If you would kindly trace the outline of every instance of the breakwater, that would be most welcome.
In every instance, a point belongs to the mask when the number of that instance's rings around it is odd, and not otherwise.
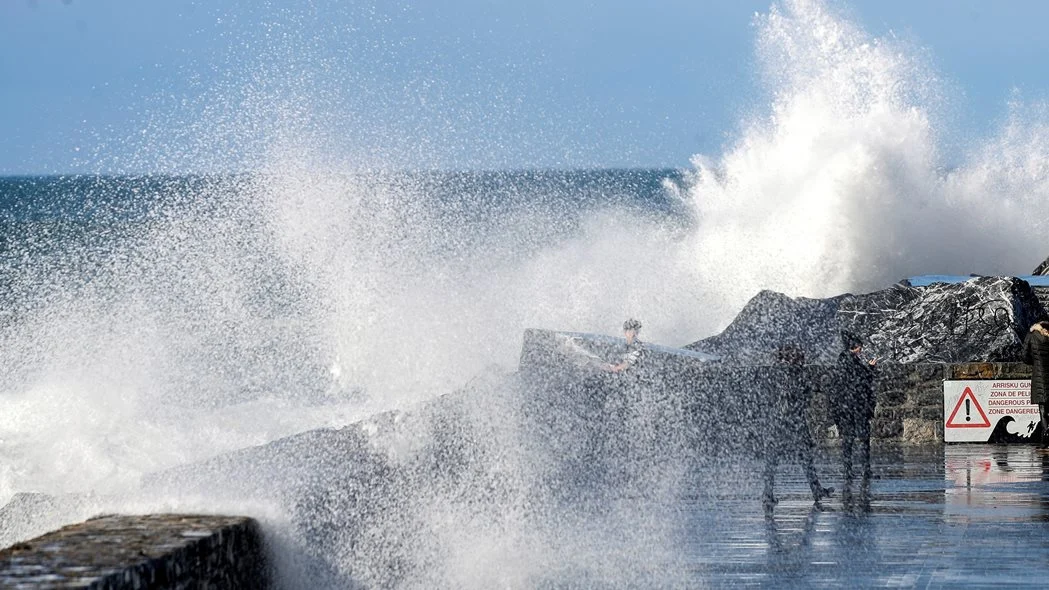
[[[241,517],[158,514],[135,516],[115,515],[103,516],[65,527],[0,551],[0,588],[64,589],[131,590],[153,588],[266,589],[270,582],[260,530],[254,519]]]
[[[502,466],[509,449],[518,449],[515,466],[526,465],[530,483],[540,490],[559,489],[567,495],[575,480],[629,476],[645,481],[672,457],[719,457],[731,450],[759,450],[768,425],[770,403],[779,369],[772,365],[733,365],[689,351],[653,346],[639,370],[615,376],[596,369],[592,362],[615,354],[617,340],[531,329],[525,334],[519,371],[401,411],[383,413],[344,428],[311,431],[146,478],[145,489],[220,490],[241,495],[279,498],[295,512],[296,536],[317,554],[301,556],[309,571],[295,573],[323,588],[327,582],[361,580],[393,585],[407,575],[393,566],[412,562],[419,548],[411,544],[412,518],[425,511],[427,490],[449,497],[464,498],[473,511],[516,493]],[[253,520],[233,517],[156,515],[152,516],[109,516],[82,522],[0,551],[0,586],[124,588],[169,587],[263,587],[268,581],[261,537]],[[923,444],[943,441],[943,381],[947,379],[1028,379],[1029,367],[1019,363],[885,364],[878,371],[874,438],[887,443]],[[835,434],[826,410],[834,403],[834,392],[821,387],[828,365],[807,365],[804,377],[813,387],[805,419],[819,441],[831,441]],[[339,547],[351,547],[354,568],[346,572],[324,559]],[[368,531],[380,528],[387,536],[380,555],[367,543]],[[282,465],[283,478],[259,480],[260,465]],[[595,358],[578,354],[575,337],[588,346]],[[37,501],[35,511],[58,509]],[[499,515],[485,512],[477,518],[498,519]]]

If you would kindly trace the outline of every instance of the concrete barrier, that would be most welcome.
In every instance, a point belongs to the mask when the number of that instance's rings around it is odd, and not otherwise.
[[[253,519],[242,517],[158,514],[137,516],[103,516],[57,530],[0,551],[0,588],[88,588],[100,590],[224,588],[268,588],[271,577],[267,567],[259,527]]]

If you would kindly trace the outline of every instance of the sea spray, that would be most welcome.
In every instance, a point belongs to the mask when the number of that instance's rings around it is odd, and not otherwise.
[[[745,120],[728,151],[715,158],[696,156],[688,194],[696,218],[695,259],[700,268],[719,268],[725,289],[710,300],[725,317],[761,288],[779,290],[792,295],[823,296],[876,289],[908,276],[926,273],[1027,274],[1044,255],[1037,237],[1045,223],[1031,213],[1045,204],[1049,182],[1041,157],[1045,127],[1044,109],[1012,105],[1007,122],[996,137],[970,139],[959,163],[947,159],[941,147],[950,110],[942,81],[919,52],[892,36],[873,37],[820,1],[794,0],[774,5],[768,14],[758,16],[758,54],[771,103]]]
[[[71,519],[92,510],[225,510],[261,516],[293,583],[319,561],[336,574],[375,581],[458,586],[525,585],[546,575],[613,585],[651,582],[651,564],[676,564],[673,504],[684,484],[674,468],[654,493],[656,508],[619,500],[594,524],[574,508],[561,513],[533,478],[555,460],[545,440],[496,400],[514,390],[498,379],[458,415],[493,436],[468,442],[502,462],[495,493],[479,486],[390,489],[356,531],[333,532],[327,554],[311,555],[310,528],[333,503],[293,504],[286,498],[166,486],[136,497],[135,484],[173,466],[184,465],[202,479],[229,474],[199,463],[214,456],[324,426],[342,426],[387,410],[405,410],[458,388],[480,373],[504,376],[513,371],[523,329],[536,326],[613,334],[627,315],[643,318],[645,339],[671,344],[686,343],[723,327],[746,300],[763,287],[811,297],[881,287],[911,273],[932,272],[1025,273],[1043,257],[1038,211],[1046,199],[1045,113],[1016,101],[999,135],[975,141],[957,166],[946,163],[940,148],[942,91],[933,69],[892,38],[874,38],[818,1],[780,3],[755,22],[770,103],[741,122],[725,154],[698,158],[686,179],[660,172],[680,204],[632,187],[645,172],[444,174],[361,172],[333,134],[350,126],[310,70],[310,42],[301,35],[272,34],[253,86],[220,85],[190,127],[157,114],[137,155],[177,174],[216,144],[226,148],[212,168],[248,172],[221,186],[139,188],[139,199],[160,203],[132,223],[106,218],[77,237],[37,225],[28,234],[45,252],[20,244],[11,278],[17,313],[4,323],[4,390],[0,396],[0,500],[20,491],[100,493]],[[350,466],[336,462],[314,473],[296,473],[297,465],[254,465],[245,482],[308,478],[337,500],[348,498]],[[434,432],[410,429],[398,439],[377,442],[372,452],[398,465],[429,448]],[[646,555],[633,570],[603,552],[617,556]],[[182,129],[172,149],[163,130]]]

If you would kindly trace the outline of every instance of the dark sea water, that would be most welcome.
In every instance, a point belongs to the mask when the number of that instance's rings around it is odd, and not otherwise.
[[[345,175],[377,187],[412,189],[450,210],[474,212],[479,218],[516,208],[547,207],[567,212],[600,206],[622,205],[668,212],[674,205],[665,190],[664,181],[681,183],[682,171],[670,169],[596,169],[592,170],[540,170],[473,172],[415,172]],[[162,214],[167,208],[194,203],[204,197],[216,203],[240,199],[243,189],[264,181],[251,174],[207,176],[0,176],[0,214],[5,222],[55,221],[81,222],[142,219]]]
[[[172,176],[33,176],[0,178],[0,294],[5,302],[4,318],[48,298],[93,286],[117,291],[132,278],[117,276],[129,266],[171,266],[172,277],[155,276],[156,281],[187,279],[197,257],[212,257],[211,249],[241,248],[241,258],[229,261],[244,278],[252,313],[272,317],[300,313],[305,295],[288,258],[276,250],[274,198],[289,201],[275,206],[310,210],[310,215],[346,220],[346,241],[356,250],[385,249],[374,253],[392,265],[411,259],[465,258],[486,250],[517,258],[580,234],[580,224],[597,211],[617,210],[636,219],[677,226],[687,223],[687,206],[671,187],[681,187],[683,173],[675,170],[598,170],[564,171],[535,170],[531,171],[390,173],[326,176],[320,195],[308,195],[311,178],[296,179],[298,195],[276,194],[272,187],[284,179],[266,175]],[[157,290],[159,283],[139,286]],[[300,231],[317,230],[316,224]]]

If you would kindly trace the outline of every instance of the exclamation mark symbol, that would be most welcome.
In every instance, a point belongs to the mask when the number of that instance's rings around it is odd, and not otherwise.
[[[970,400],[966,397],[965,402],[966,420],[967,422],[971,421],[970,408]]]

